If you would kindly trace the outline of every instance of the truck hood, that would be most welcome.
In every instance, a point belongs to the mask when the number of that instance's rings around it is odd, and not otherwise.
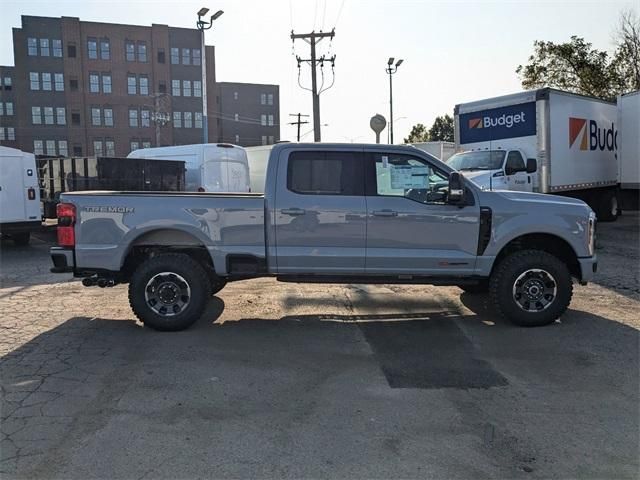
[[[509,191],[503,190],[505,191],[484,191],[483,194],[492,195],[499,195],[508,200],[519,202],[563,206],[568,206],[570,205],[582,207],[590,210],[587,204],[581,200],[573,198],[549,194],[544,194],[527,192]]]
[[[460,171],[461,174],[467,179],[472,181],[482,188],[487,189],[499,190],[506,189],[506,177],[502,176],[498,177],[492,177],[495,173],[501,171],[498,169],[496,170],[480,170]]]

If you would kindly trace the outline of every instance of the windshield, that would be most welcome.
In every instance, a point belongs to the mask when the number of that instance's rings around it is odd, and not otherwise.
[[[502,168],[503,163],[506,152],[504,151],[470,151],[456,154],[449,158],[446,163],[451,167],[459,171],[470,170],[494,170]]]

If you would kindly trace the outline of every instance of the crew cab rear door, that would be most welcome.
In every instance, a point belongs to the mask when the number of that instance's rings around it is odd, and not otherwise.
[[[317,274],[363,274],[365,266],[366,208],[364,192],[363,153],[357,150],[320,150],[303,149],[299,150],[284,150],[279,160],[275,201],[275,236],[278,273]]]
[[[386,153],[369,153],[366,162],[367,238],[366,253],[366,272],[372,274],[443,275],[472,274],[475,267],[479,229],[479,205],[471,198],[473,205],[460,206],[447,204],[448,174],[420,156],[390,152]]]

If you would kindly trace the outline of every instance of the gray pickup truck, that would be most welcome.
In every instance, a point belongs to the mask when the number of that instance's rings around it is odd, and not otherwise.
[[[268,160],[264,194],[167,193],[139,192],[87,192],[63,194],[58,210],[58,246],[50,249],[55,272],[71,272],[87,286],[108,286],[129,282],[129,300],[134,313],[144,324],[158,330],[181,330],[193,324],[202,314],[210,296],[221,290],[227,282],[271,275],[285,282],[417,284],[454,285],[473,293],[488,292],[498,313],[519,325],[534,326],[551,323],[566,311],[572,297],[573,277],[583,284],[590,280],[598,267],[594,251],[595,215],[583,201],[562,197],[510,191],[485,191],[431,155],[409,146],[338,144],[281,144],[274,146]]]

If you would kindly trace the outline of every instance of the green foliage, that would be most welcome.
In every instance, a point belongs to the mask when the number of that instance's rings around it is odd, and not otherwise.
[[[431,141],[445,141],[454,142],[454,121],[452,116],[446,114],[443,116],[437,116],[431,128],[427,130],[426,126],[421,123],[414,125],[408,137],[404,139],[404,143],[419,143]]]
[[[411,131],[408,137],[404,139],[404,143],[418,143],[425,142],[429,141],[429,133],[426,128],[424,124],[420,123],[413,126]]]

